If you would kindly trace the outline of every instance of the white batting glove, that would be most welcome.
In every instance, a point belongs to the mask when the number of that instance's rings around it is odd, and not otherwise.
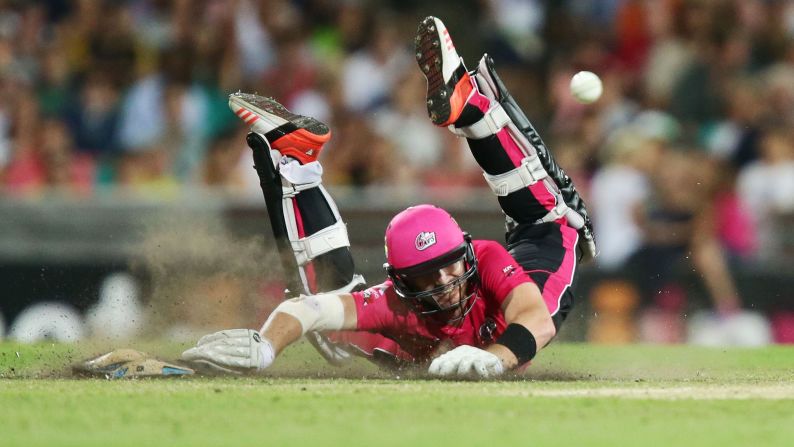
[[[504,371],[503,365],[500,359],[494,354],[472,346],[462,345],[443,354],[433,360],[429,368],[428,372],[433,375],[444,376],[474,376],[485,378],[501,375]]]
[[[249,329],[233,329],[218,332],[204,336],[198,341],[196,346],[183,352],[182,359],[191,362],[202,364],[224,372],[238,373],[242,370],[263,370],[271,365],[275,357],[275,352],[270,342],[266,339],[261,337],[257,331]]]

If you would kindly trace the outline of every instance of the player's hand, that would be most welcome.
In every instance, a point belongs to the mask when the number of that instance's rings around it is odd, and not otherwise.
[[[472,346],[462,345],[434,359],[431,364],[428,371],[431,375],[446,376],[474,376],[485,378],[501,375],[505,370],[501,361],[495,354]]]
[[[257,331],[249,329],[233,329],[218,332],[204,336],[198,341],[196,346],[185,351],[182,355],[183,360],[224,372],[237,373],[244,371],[261,370],[270,366],[275,358],[275,352],[270,342],[266,339],[261,337]]]

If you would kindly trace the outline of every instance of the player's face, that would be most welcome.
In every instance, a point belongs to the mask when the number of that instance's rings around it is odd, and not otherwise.
[[[410,284],[415,290],[422,291],[429,291],[449,284],[460,277],[465,273],[464,261],[461,260],[443,268],[434,273],[430,273],[414,277],[409,280]],[[465,285],[460,287],[453,287],[443,293],[433,295],[433,297],[440,307],[444,309],[451,307],[459,303],[462,298],[462,293]],[[455,310],[459,312],[460,308]]]

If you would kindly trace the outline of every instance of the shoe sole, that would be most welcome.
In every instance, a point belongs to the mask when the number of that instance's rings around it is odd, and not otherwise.
[[[427,108],[431,121],[436,125],[445,126],[454,122],[461,114],[470,90],[466,91],[466,84],[470,85],[469,75],[461,61],[447,62],[460,64],[453,71],[449,80],[445,82],[444,77],[444,57],[442,45],[453,45],[445,27],[440,34],[436,20],[432,17],[427,17],[420,23],[415,40],[415,54],[417,62],[427,81]],[[442,42],[441,33],[445,35],[446,42]]]
[[[254,126],[260,120],[264,121],[267,128],[273,128],[266,132],[265,136],[271,143],[282,137],[297,131],[304,130],[318,138],[328,134],[330,130],[327,125],[313,118],[295,114],[273,99],[252,94],[242,93],[233,93],[229,99],[229,105],[235,113],[248,124]]]
[[[331,137],[330,130],[327,125],[313,118],[292,113],[274,99],[246,93],[236,93],[229,96],[229,107],[256,132],[262,134],[272,147],[284,155],[293,157],[303,163],[308,163],[316,160],[323,146]]]

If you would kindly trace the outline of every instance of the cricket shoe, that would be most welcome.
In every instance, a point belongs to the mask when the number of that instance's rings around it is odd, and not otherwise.
[[[428,16],[419,25],[415,39],[415,54],[419,67],[427,80],[427,108],[431,121],[438,126],[447,126],[456,122],[463,112],[469,98],[474,93],[474,86],[469,74],[455,48],[447,29],[441,20],[432,16]]]
[[[331,138],[331,132],[327,125],[313,118],[295,114],[273,99],[252,94],[238,92],[229,95],[229,106],[233,112],[251,127],[253,131],[262,135],[268,142],[272,148],[278,151],[283,155],[292,157],[298,160],[301,164],[305,164],[316,161],[323,146]]]

